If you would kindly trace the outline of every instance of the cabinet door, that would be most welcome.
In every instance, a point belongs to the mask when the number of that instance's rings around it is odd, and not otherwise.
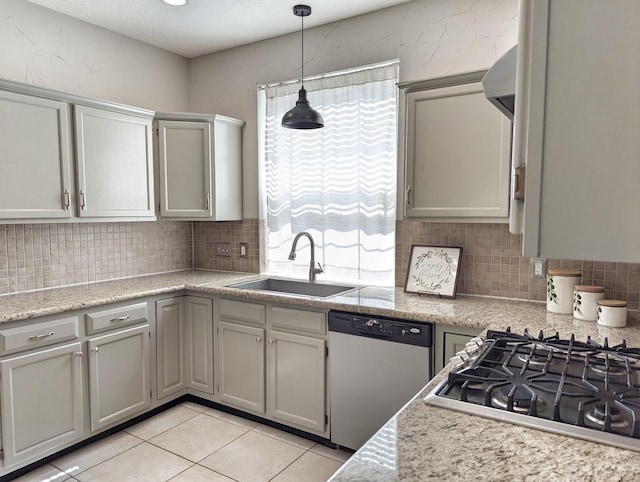
[[[94,431],[123,420],[143,411],[150,406],[149,324],[140,326],[88,339],[91,428]]]
[[[218,391],[220,400],[238,407],[260,413],[265,413],[265,386],[264,329],[220,321],[218,328]]]
[[[268,415],[285,423],[319,432],[325,432],[326,398],[325,386],[326,360],[325,340],[281,332],[272,331],[268,339],[268,379],[267,383],[268,403]]]
[[[435,356],[434,365],[435,369],[434,373],[438,373],[448,364],[450,359],[457,352],[464,349],[469,340],[479,335],[481,329],[459,326],[435,324],[435,337],[434,352]]]
[[[186,368],[186,378],[187,386],[213,395],[213,323],[212,300],[198,297],[187,297],[185,301],[186,315],[186,355],[187,359]]]
[[[640,151],[640,90],[637,85],[640,74],[640,32],[637,27],[640,13],[637,2],[614,0],[603,2],[526,0],[521,3],[516,104],[514,156],[524,157],[526,167],[523,250],[525,256],[616,262],[640,263],[640,225],[637,214],[640,203],[640,163],[637,156]]]
[[[158,155],[159,159],[161,216],[166,217],[210,218],[213,212],[212,205],[211,146],[211,124],[208,122],[158,121]]]
[[[67,104],[60,102],[8,92],[0,92],[0,145],[2,149],[2,162],[0,162],[0,218],[9,219],[50,218],[71,218],[70,200],[71,172],[70,144],[68,127],[70,122]]]
[[[157,372],[158,398],[162,398],[185,388],[186,384],[185,357],[185,337],[184,300],[183,296],[156,302],[157,348]]]
[[[8,467],[30,459],[35,461],[38,456],[77,439],[83,434],[82,357],[80,342],[4,359],[0,363],[1,376],[2,438],[4,446],[4,466]]]
[[[78,181],[79,215],[83,217],[151,217],[155,216],[153,192],[152,152],[151,135],[151,119],[84,106],[75,106],[76,152]]]
[[[480,81],[466,84],[415,91],[406,94],[407,133],[406,138],[406,201],[405,216],[410,217],[435,218],[484,218],[494,221],[498,218],[507,219],[509,203],[509,174],[511,154],[511,122],[486,100]]]
[[[242,143],[242,128],[245,123],[239,120],[222,116],[216,114],[214,124],[214,167],[215,172],[213,177],[215,198],[214,207],[214,219],[219,221],[242,220],[243,216]]]

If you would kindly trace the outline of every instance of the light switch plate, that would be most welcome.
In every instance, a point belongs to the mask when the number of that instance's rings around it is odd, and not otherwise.
[[[242,258],[247,258],[248,256],[248,243],[239,243],[239,256]]]
[[[231,248],[230,243],[216,243],[216,255],[218,256],[227,257],[231,257]]]
[[[546,259],[542,258],[531,258],[531,278],[536,279],[546,279],[547,274],[546,269]]]

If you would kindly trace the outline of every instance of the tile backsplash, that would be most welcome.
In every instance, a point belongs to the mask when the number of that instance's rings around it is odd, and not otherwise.
[[[194,256],[194,267],[202,269],[248,272],[260,273],[259,230],[260,222],[254,218],[242,221],[208,222],[194,222],[193,248]],[[216,255],[216,243],[229,243],[232,256],[228,257]],[[240,257],[240,243],[247,243],[247,258]]]
[[[411,248],[412,244],[423,245],[440,245],[461,246],[463,250],[457,292],[462,293],[542,301],[546,300],[546,280],[530,278],[530,258],[521,256],[522,244],[522,235],[510,235],[507,224],[441,223],[398,221],[396,227],[396,286],[404,286]],[[568,267],[580,269],[582,273],[581,284],[605,286],[606,298],[627,300],[630,309],[638,309],[640,294],[640,264],[601,262],[581,260],[547,260],[547,268]]]
[[[139,222],[0,225],[0,294],[24,291],[192,268],[260,273],[263,265],[260,248],[266,226],[262,221],[250,219],[245,221],[211,222],[171,221]],[[530,277],[530,259],[521,256],[521,235],[511,235],[506,224],[438,223],[398,221],[396,235],[396,286],[404,286],[411,245],[461,245],[463,249],[457,292],[461,293],[543,301],[546,295],[546,281]],[[638,309],[640,297],[640,264],[597,262],[581,260],[548,260],[548,267],[572,267],[582,270],[582,283],[604,286],[607,298],[627,300],[630,309]],[[231,251],[230,258],[216,254],[216,243],[228,243]],[[239,257],[240,242],[247,244],[247,257]]]
[[[191,268],[193,264],[192,255],[192,222],[162,220],[155,222],[74,223],[0,225],[0,294],[61,286]]]

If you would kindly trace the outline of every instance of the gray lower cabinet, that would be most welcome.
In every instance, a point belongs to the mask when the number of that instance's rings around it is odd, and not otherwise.
[[[269,335],[267,355],[268,377],[267,389],[268,399],[268,415],[274,419],[286,424],[308,429],[318,432],[324,432],[326,425],[326,339],[316,338],[272,330]]]
[[[57,447],[80,439],[84,432],[82,367],[83,363],[83,355],[80,341],[10,357],[0,360],[1,377],[2,437],[4,456],[4,467],[11,467],[21,462],[34,461]]]
[[[240,408],[263,414],[265,410],[265,346],[264,342],[265,332],[264,328],[249,326],[234,322],[220,321],[218,325],[218,361],[219,372],[218,379],[218,393],[220,401]]]
[[[473,328],[439,324],[435,324],[435,361],[434,365],[436,374],[440,371],[448,364],[451,357],[465,348],[467,342],[479,335],[481,330],[477,328]]]
[[[90,338],[87,343],[89,362],[89,374],[91,430],[94,431],[124,420],[143,411],[150,406],[150,401],[149,324],[146,324]]]
[[[326,312],[301,310],[288,307],[266,305],[223,299],[219,303],[217,328],[218,390],[219,401],[260,415],[272,420],[303,430],[323,435],[327,434],[326,369]]]
[[[185,350],[186,346],[185,339],[185,333],[184,296],[180,296],[163,300],[156,301],[156,334],[158,399],[163,398],[186,388]]]
[[[210,394],[214,394],[214,386],[213,337],[213,315],[211,299],[191,296],[186,296],[185,301],[186,345],[186,383],[188,387]]]

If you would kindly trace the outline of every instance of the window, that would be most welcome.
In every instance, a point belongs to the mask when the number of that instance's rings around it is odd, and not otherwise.
[[[267,221],[266,264],[268,273],[305,279],[308,273],[310,255],[305,238],[299,242],[296,262],[288,260],[293,238],[299,232],[308,231],[316,242],[316,261],[320,262],[325,272],[317,279],[365,282],[369,284],[394,286],[395,226],[397,154],[397,100],[398,62],[394,61],[304,80],[311,106],[323,115],[325,128],[313,130],[293,130],[280,127],[281,117],[296,103],[299,81],[259,87],[259,119],[261,171],[261,217]]]

